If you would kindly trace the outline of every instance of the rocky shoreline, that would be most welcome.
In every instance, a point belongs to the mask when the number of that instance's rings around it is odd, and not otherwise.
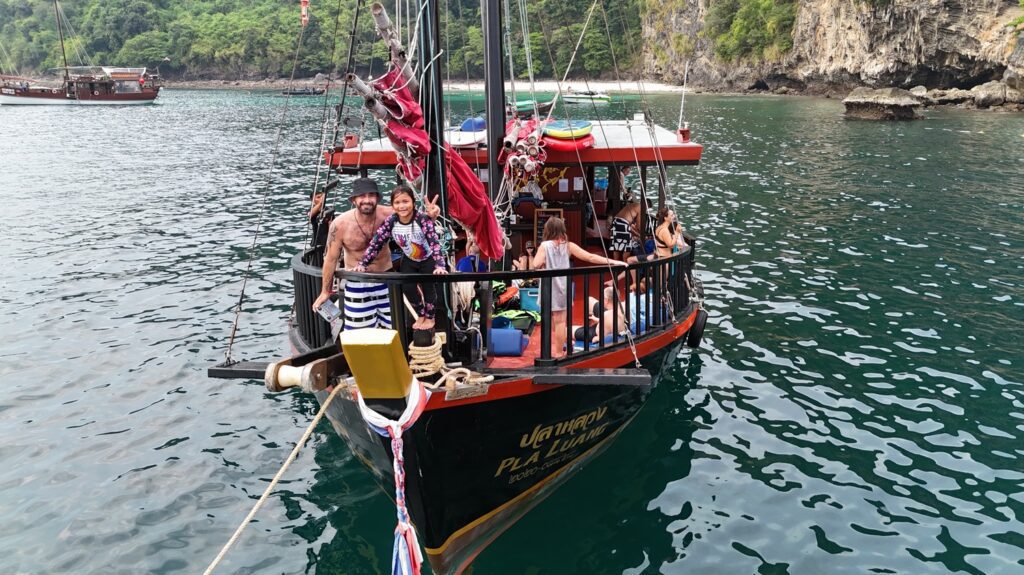
[[[923,86],[914,87],[909,92],[922,107],[947,106],[976,109],[989,109],[1019,112],[1024,111],[1024,91],[1001,81],[993,81],[975,87],[969,90],[956,88],[946,89],[929,89]],[[325,82],[322,76],[292,80],[267,78],[263,80],[165,80],[165,86],[172,89],[277,91],[310,87],[323,87]],[[709,93],[739,95],[757,95],[804,96],[834,98],[845,98],[852,90],[842,92],[835,86],[807,86],[803,90],[783,85],[769,90],[756,86],[744,91],[723,90],[690,85],[686,87],[689,94]],[[635,81],[612,82],[608,81],[571,81],[564,84],[580,90],[586,89],[611,93],[639,93],[642,85],[643,92],[662,94],[682,94],[682,86],[644,80],[640,85]],[[450,83],[445,89],[452,91],[468,91],[481,92],[485,89],[482,81]],[[545,94],[557,91],[558,83],[552,80],[535,81],[536,90]],[[522,92],[527,84],[519,80],[516,87]]]
[[[164,83],[166,88],[193,89],[269,90],[301,89],[307,87],[323,87],[326,79],[321,76],[293,80],[269,78],[262,80],[183,80],[165,79]],[[634,80],[620,82],[571,80],[564,83],[563,88],[570,86],[578,90],[602,91],[608,93],[639,93],[642,86],[643,91],[650,93],[682,93],[682,86],[649,81],[644,81],[640,84]],[[446,84],[446,90],[484,92],[484,81],[462,81]],[[557,91],[558,83],[552,80],[544,80],[535,82],[537,92],[550,93]],[[520,80],[516,84],[518,91],[525,92],[528,86],[527,82]],[[688,87],[687,92],[696,91]],[[506,82],[506,90],[511,87]]]

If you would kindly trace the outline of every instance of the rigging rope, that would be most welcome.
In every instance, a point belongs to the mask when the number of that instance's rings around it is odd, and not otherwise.
[[[236,543],[255,515],[266,501],[288,468],[295,459],[303,446],[312,434],[316,426],[323,417],[331,403],[339,391],[348,386],[338,383],[323,402],[320,409],[299,440],[279,470],[272,479],[259,499],[235,531],[231,537],[205,571],[203,575],[210,575],[220,563],[232,546]]]
[[[233,361],[231,355],[245,296],[245,291],[256,253],[256,248],[263,217],[266,209],[271,181],[284,129],[284,121],[288,111],[290,100],[290,95],[285,101],[279,122],[271,159],[268,165],[267,177],[264,183],[264,191],[261,199],[256,226],[249,252],[249,259],[243,277],[241,288],[225,356],[229,363]],[[299,31],[292,63],[292,72],[289,84],[294,81],[296,68],[305,28],[303,27]]]
[[[557,66],[551,46],[548,30],[544,24],[543,20],[541,20],[542,32],[549,57],[552,66],[552,70],[557,71]],[[634,360],[634,364],[639,368],[641,364],[633,335],[628,328],[624,333]],[[588,14],[587,22],[581,32],[580,37],[573,54],[573,59],[581,44],[594,9],[599,1],[595,0]],[[584,190],[593,209],[594,203],[589,184],[584,177]],[[620,296],[617,281],[613,281],[611,286],[615,295],[614,298],[618,301],[624,301]],[[603,254],[609,253],[603,235],[598,235]],[[577,159],[577,164],[583,172],[584,169],[583,162],[578,147],[575,151]],[[616,278],[618,273],[611,264],[606,264],[612,280]],[[571,115],[567,107],[562,107],[570,126],[572,121]],[[603,124],[598,116],[598,125],[606,142],[608,137],[604,134],[603,128]],[[561,92],[561,81],[555,85],[559,95]],[[636,322],[638,326],[640,325],[639,316],[639,309],[636,310],[637,317]],[[569,68],[567,67],[562,83],[568,76]],[[633,146],[634,156],[636,157],[635,143]],[[613,161],[613,169],[617,169]],[[572,59],[570,59],[569,66],[572,64]],[[549,113],[549,119],[553,109]],[[639,286],[633,286],[637,290]],[[627,319],[627,328],[629,322]],[[596,114],[596,103],[595,106],[594,104]]]
[[[334,30],[331,43],[331,56],[329,64],[330,71],[325,92],[322,106],[320,144],[317,165],[313,185],[313,193],[310,198],[310,207],[312,207],[318,187],[323,168],[328,127],[330,90],[331,83],[337,78],[337,68],[335,58],[337,43],[338,32],[340,28],[342,0],[338,0]],[[344,106],[344,101],[347,94],[347,78],[339,100],[339,112],[336,116],[332,141],[332,150],[337,143],[340,113]],[[362,4],[362,0],[358,0],[355,12],[348,59],[345,66],[350,67],[353,57],[352,49],[356,39],[356,32],[355,27]],[[326,195],[317,217],[318,224],[322,225],[324,218],[324,214],[328,211]],[[304,226],[305,232],[304,244],[309,248],[310,233],[310,226]]]

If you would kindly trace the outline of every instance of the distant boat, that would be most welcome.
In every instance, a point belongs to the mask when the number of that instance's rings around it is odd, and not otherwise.
[[[283,95],[300,96],[308,96],[323,95],[326,90],[322,88],[304,87],[305,88],[300,88],[284,90],[282,92]]]
[[[61,12],[58,3],[53,1],[64,63],[62,80],[58,82],[13,76],[0,76],[0,105],[131,105],[152,103],[157,97],[162,86],[158,75],[149,75],[145,67],[139,68],[96,66],[67,66]]]
[[[533,113],[535,108],[539,114],[546,114],[550,111],[554,104],[554,100],[550,100],[546,102],[538,102],[535,100],[529,99],[531,100],[517,100],[514,105],[516,114],[519,116],[527,116]]]
[[[567,103],[610,102],[611,98],[608,94],[598,91],[577,91],[570,88],[562,96],[562,102]]]

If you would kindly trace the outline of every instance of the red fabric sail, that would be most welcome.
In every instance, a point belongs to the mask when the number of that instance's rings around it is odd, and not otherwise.
[[[428,134],[423,129],[424,124],[422,110],[407,86],[407,82],[396,66],[372,84],[378,92],[378,99],[388,111],[390,117],[384,122],[384,132],[398,153],[398,170],[408,182],[416,182],[422,175],[426,155],[432,150]],[[448,176],[448,187],[446,197],[450,215],[473,234],[484,257],[494,260],[501,259],[504,253],[504,236],[494,214],[494,208],[480,180],[459,154],[454,152],[445,143],[444,152]]]
[[[448,172],[448,192],[447,196],[450,214],[457,220],[472,231],[483,257],[494,260],[500,260],[504,253],[504,235],[496,219],[493,206],[481,181],[458,153],[453,152],[446,142],[445,147],[446,164]]]

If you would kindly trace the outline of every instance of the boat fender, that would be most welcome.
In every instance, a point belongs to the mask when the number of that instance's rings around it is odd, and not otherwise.
[[[700,346],[708,315],[704,309],[699,309],[689,330],[687,336],[687,347],[696,348]]]

